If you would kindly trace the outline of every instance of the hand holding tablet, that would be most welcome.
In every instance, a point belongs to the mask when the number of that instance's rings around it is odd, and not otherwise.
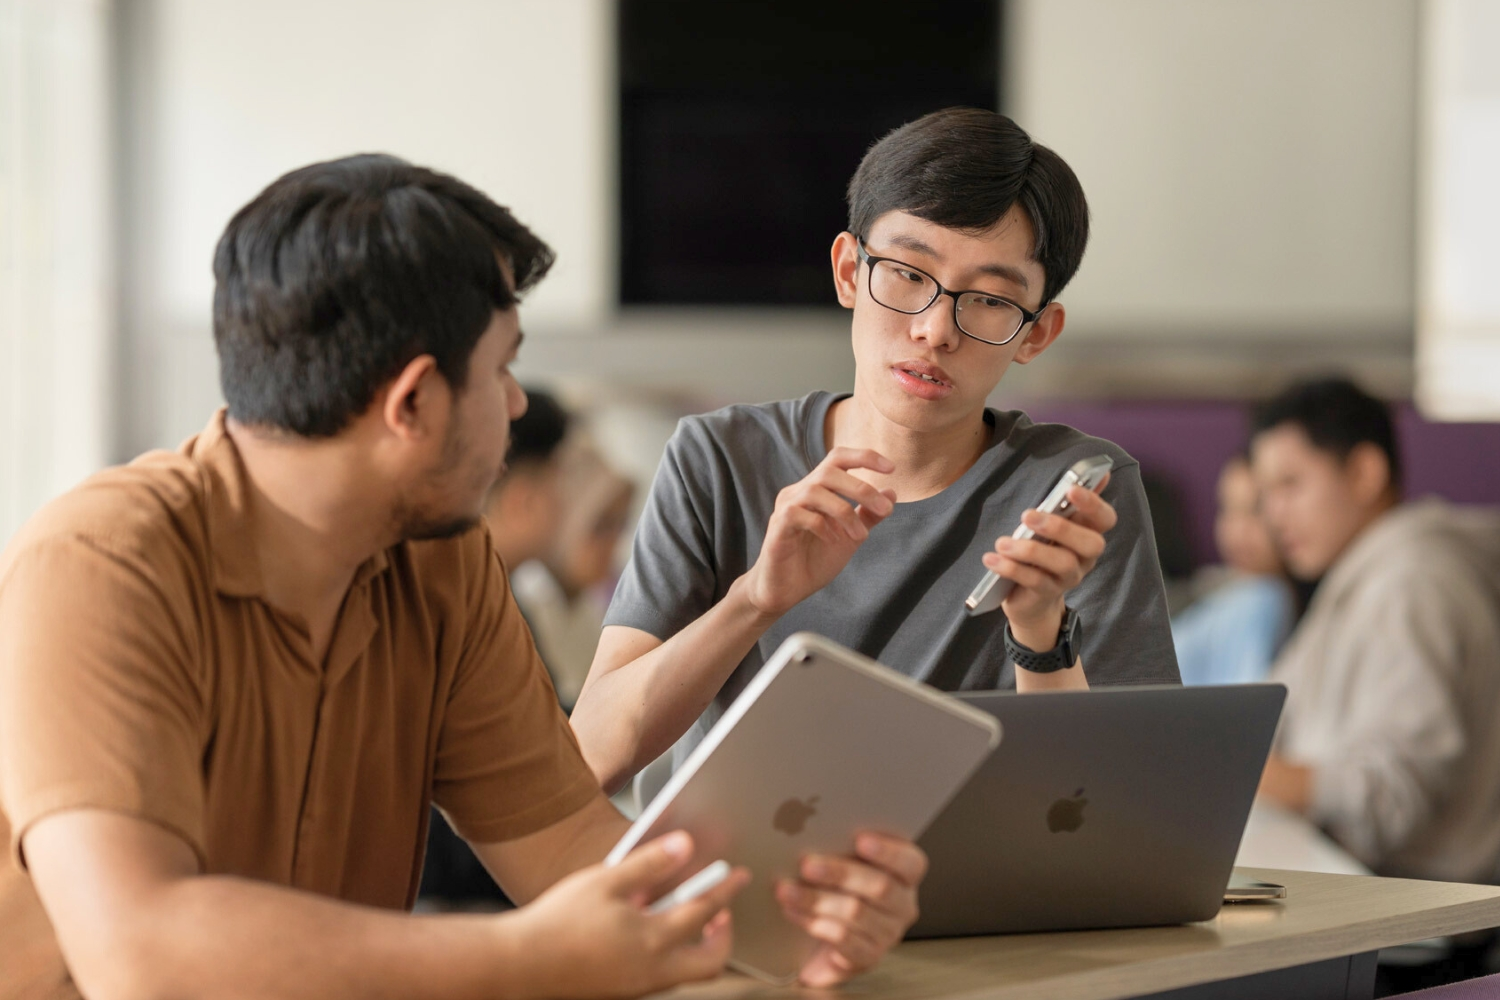
[[[897,868],[885,854],[901,857],[900,843],[914,840],[999,742],[999,727],[994,718],[821,637],[801,632],[786,640],[614,848],[605,864],[622,863],[639,844],[678,829],[691,833],[695,859],[685,870],[717,858],[750,869],[755,879],[732,903],[734,933],[732,966],[762,978],[786,984],[808,969],[820,982],[838,970],[817,968],[816,959],[832,947],[813,925],[828,916],[811,912],[811,900],[831,895],[861,898],[857,882]],[[848,971],[868,967],[878,955],[843,955]],[[879,857],[870,857],[856,841],[877,843]],[[918,869],[907,878],[914,885],[922,875]],[[870,946],[879,953],[895,941]],[[683,889],[704,890],[688,881]]]

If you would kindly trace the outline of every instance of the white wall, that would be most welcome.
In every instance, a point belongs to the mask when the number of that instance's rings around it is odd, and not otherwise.
[[[559,249],[561,263],[522,312],[530,334],[522,373],[627,395],[666,391],[696,402],[769,397],[849,384],[847,325],[839,315],[636,313],[622,320],[612,313],[613,40],[610,0],[134,0],[131,182],[127,202],[131,296],[126,451],[173,442],[199,427],[218,398],[208,316],[211,248],[228,215],[280,172],[318,158],[378,148],[453,171],[511,206]],[[1401,389],[1409,376],[1412,315],[1412,134],[1416,0],[1010,0],[1006,55],[1013,68],[1009,105],[1022,123],[1076,166],[1094,205],[1094,241],[1067,302],[1072,320],[1055,356],[1007,378],[1007,392],[1248,392],[1292,369],[1346,358],[1371,370],[1384,389]]]
[[[1012,5],[1012,114],[1040,141],[1055,148],[1080,175],[1093,209],[1093,239],[1075,285],[1066,292],[1076,336],[1112,337],[1123,331],[1170,338],[1410,338],[1413,307],[1413,163],[1416,14],[1413,0],[1025,0]]]
[[[1500,6],[1498,0],[1429,0],[1423,7],[1425,51],[1422,97],[1425,142],[1422,160],[1417,375],[1417,400],[1428,415],[1447,419],[1500,420]]]
[[[0,0],[0,547],[40,504],[102,466],[110,456],[114,325],[110,195],[112,169],[108,122],[109,15],[107,0]]]
[[[595,325],[613,294],[609,266],[612,234],[609,209],[611,25],[604,0],[136,0],[132,110],[139,131],[127,212],[135,237],[132,270],[139,283],[129,322],[139,381],[127,450],[170,443],[199,429],[219,399],[210,329],[212,248],[230,215],[274,178],[305,163],[361,151],[390,152],[455,174],[490,193],[562,251],[556,270],[527,302],[526,320],[537,327]]]

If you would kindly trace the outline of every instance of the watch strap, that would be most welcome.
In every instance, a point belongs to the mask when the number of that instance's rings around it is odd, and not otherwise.
[[[1060,626],[1058,640],[1053,649],[1042,652],[1038,652],[1018,643],[1007,620],[1004,629],[1004,643],[1007,656],[1018,666],[1031,672],[1048,673],[1072,667],[1078,658],[1078,648],[1081,644],[1081,627],[1076,610],[1065,607],[1063,619]]]

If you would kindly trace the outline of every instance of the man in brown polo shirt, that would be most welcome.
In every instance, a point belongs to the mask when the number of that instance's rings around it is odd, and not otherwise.
[[[516,297],[546,274],[552,252],[504,209],[457,180],[386,157],[365,156],[315,165],[282,177],[235,216],[216,251],[215,333],[228,408],[176,453],[154,453],[93,478],[38,513],[0,555],[0,826],[12,849],[0,872],[0,997],[630,996],[718,973],[730,949],[726,904],[749,877],[742,871],[697,901],[654,916],[644,908],[684,866],[692,845],[679,833],[646,846],[613,870],[597,864],[627,826],[602,795],[563,718],[478,513],[503,464],[509,424],[527,405],[509,370],[521,341]],[[923,859],[912,845],[874,838],[860,848],[866,860],[821,858],[825,876],[799,893],[826,948],[808,978],[828,982],[870,966],[911,922]],[[440,807],[522,909],[505,915],[412,916],[430,802]]]

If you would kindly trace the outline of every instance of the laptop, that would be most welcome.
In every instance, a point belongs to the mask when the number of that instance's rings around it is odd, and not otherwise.
[[[921,916],[908,937],[935,937],[1172,924],[1210,919],[1218,913],[1287,692],[1279,683],[1206,687],[1148,687],[1018,695],[998,692],[962,693],[959,699],[998,718],[1006,737],[918,842],[929,855],[930,869],[920,891]]]

